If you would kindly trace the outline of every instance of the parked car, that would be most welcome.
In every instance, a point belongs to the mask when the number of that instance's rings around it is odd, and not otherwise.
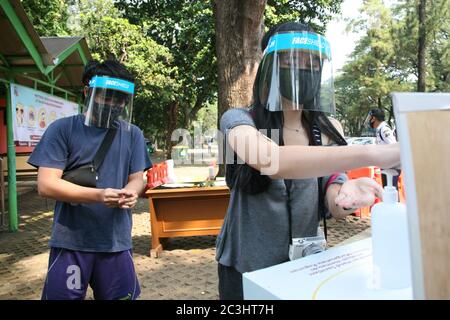
[[[350,137],[346,138],[348,145],[360,145],[375,144],[376,142],[376,138],[374,137]]]

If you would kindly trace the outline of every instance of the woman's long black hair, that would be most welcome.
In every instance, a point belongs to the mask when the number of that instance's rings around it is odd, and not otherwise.
[[[228,187],[238,189],[250,194],[257,194],[266,191],[272,179],[266,175],[263,175],[257,170],[245,163],[243,164],[227,164],[226,169],[226,179]],[[267,135],[271,139],[271,129],[277,129],[280,134],[280,145],[284,145],[283,134],[283,128],[284,120],[282,111],[273,112],[269,111],[262,105],[259,95],[259,78],[261,71],[261,63],[256,75],[256,78],[253,88],[253,104],[251,107],[251,113],[257,129],[267,129]],[[316,141],[313,137],[312,129],[313,125],[317,126],[319,130],[333,141],[339,145],[345,145],[347,144],[344,138],[334,126],[323,112],[303,110],[301,119],[302,125],[307,129],[310,145],[315,145]],[[271,28],[264,36],[261,45],[263,51],[267,45],[269,38],[277,32],[284,31],[314,31],[307,25],[294,22],[289,22]],[[237,157],[235,153],[234,158],[236,163]]]

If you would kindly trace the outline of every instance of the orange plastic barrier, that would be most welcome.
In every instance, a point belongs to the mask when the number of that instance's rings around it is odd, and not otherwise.
[[[168,177],[167,170],[167,165],[164,161],[163,163],[155,164],[147,171],[147,182],[146,189],[152,189],[166,183],[168,180],[167,175]]]
[[[375,172],[375,167],[364,167],[356,169],[355,169],[348,171],[347,170],[347,175],[349,178],[350,179],[354,179],[364,177],[374,178]]]
[[[398,189],[400,202],[405,203],[406,203],[406,198],[404,185],[403,180],[403,171],[402,171],[399,177],[398,182]]]
[[[376,182],[381,186],[383,185],[382,182],[382,178],[381,169],[377,167],[374,167],[374,177],[373,177]],[[381,199],[377,198],[375,198],[375,200],[374,204],[375,204],[381,201]],[[372,205],[370,208],[371,209]],[[370,209],[369,212],[370,214]]]

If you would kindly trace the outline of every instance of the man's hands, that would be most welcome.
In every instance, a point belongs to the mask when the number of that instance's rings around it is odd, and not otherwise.
[[[119,189],[105,188],[102,193],[102,202],[107,206],[111,208],[130,209],[134,207],[137,203],[138,195],[135,190],[125,189]]]
[[[143,171],[139,171],[132,174],[129,177],[127,185],[121,189],[114,189],[108,188],[103,190],[103,195],[102,202],[109,207],[117,207],[121,209],[131,209],[136,205],[139,195],[143,191],[145,186],[142,178],[143,176]]]
[[[137,203],[138,195],[136,191],[132,190],[122,189],[121,192],[122,197],[119,200],[118,205],[119,203],[119,208],[124,209],[129,209],[133,208],[136,204]]]
[[[143,171],[139,171],[129,175],[127,183],[124,188],[120,189],[106,188],[107,189],[94,188],[90,188],[77,185],[62,179],[63,170],[59,169],[44,167],[39,167],[38,174],[38,192],[41,196],[69,203],[77,204],[82,203],[102,203],[108,207],[112,208],[131,209],[136,205],[138,197],[143,191],[145,187],[143,177]]]

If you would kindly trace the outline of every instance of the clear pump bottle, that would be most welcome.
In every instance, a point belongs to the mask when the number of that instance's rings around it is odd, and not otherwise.
[[[396,188],[392,186],[392,176],[398,174],[393,170],[383,170],[382,173],[387,175],[387,186],[384,187],[383,196],[383,201],[374,205],[371,212],[372,239],[373,253],[373,277],[375,289],[401,289],[411,286],[411,273],[410,250],[407,225],[406,206],[398,201],[398,192]]]

